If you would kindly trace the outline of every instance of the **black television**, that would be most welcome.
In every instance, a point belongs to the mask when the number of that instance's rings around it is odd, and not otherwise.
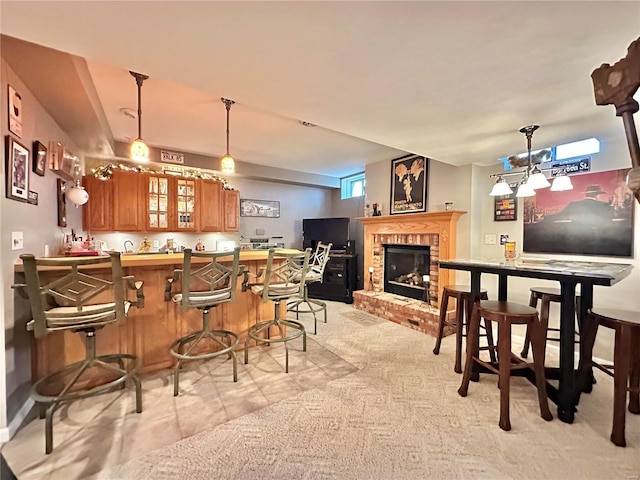
[[[349,242],[349,223],[350,219],[347,216],[342,218],[327,218],[303,219],[303,248],[310,248],[315,249],[318,242],[327,243],[333,243],[332,250],[337,251],[343,251],[347,250]]]

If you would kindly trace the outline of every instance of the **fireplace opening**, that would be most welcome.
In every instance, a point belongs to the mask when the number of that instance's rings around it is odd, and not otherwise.
[[[430,247],[425,245],[384,245],[384,291],[420,300],[429,301],[430,271]]]

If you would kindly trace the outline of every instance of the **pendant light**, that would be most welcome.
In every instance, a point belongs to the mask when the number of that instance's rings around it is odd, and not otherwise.
[[[75,183],[69,188],[65,188],[65,196],[67,200],[77,207],[86,204],[89,199],[89,195],[85,188],[81,185],[80,178],[80,168],[78,160],[74,158],[74,169]]]
[[[226,110],[226,154],[222,157],[221,162],[221,171],[227,174],[231,174],[235,173],[235,162],[229,153],[229,119],[231,104],[232,106],[235,102],[232,100],[221,98],[221,101],[225,104]]]
[[[141,127],[142,123],[141,116],[142,118],[141,99],[141,88],[144,80],[150,78],[146,75],[130,71],[130,73],[136,80],[137,87],[138,105],[137,115],[138,119],[138,137],[131,143],[130,150],[130,156],[134,161],[143,162],[149,161],[149,148],[146,143],[142,140]]]

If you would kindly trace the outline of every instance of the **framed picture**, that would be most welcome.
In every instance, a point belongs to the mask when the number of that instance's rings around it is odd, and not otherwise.
[[[391,191],[390,214],[426,212],[427,198],[427,190],[429,159],[425,157],[413,155],[409,155],[396,159],[392,160],[391,171]]]
[[[9,131],[21,139],[22,135],[22,99],[20,94],[10,85],[8,85],[8,100],[9,116],[8,114],[9,122]]]
[[[535,196],[525,198],[523,210],[523,251],[538,253],[575,254],[626,257],[633,257],[633,224],[635,200],[631,191],[626,184],[627,169],[615,170],[575,175],[571,175],[572,190],[556,192],[545,189],[538,189]]]
[[[58,178],[57,181],[57,195],[58,217],[58,226],[63,227],[67,227],[66,216],[66,210],[65,187],[66,182],[62,179]]]
[[[498,196],[494,197],[494,221],[513,221],[517,220],[517,200],[514,192],[513,194]]]
[[[46,167],[47,155],[47,149],[42,143],[38,141],[34,141],[33,146],[33,164],[32,166],[33,172],[40,176],[44,176]]]
[[[7,185],[6,186],[6,197],[12,199],[20,201],[27,202],[29,193],[28,184],[29,168],[28,168],[30,153],[28,149],[10,136],[6,136],[6,152],[5,156],[6,162],[5,168]]]
[[[33,191],[29,191],[28,196],[28,203],[34,205],[38,205],[38,193]]]
[[[67,180],[73,180],[75,173],[75,169],[78,159],[71,151],[59,143],[52,140],[49,145],[48,155],[49,161],[49,169],[59,176]]]
[[[240,199],[240,216],[247,217],[255,217],[280,218],[280,201]]]

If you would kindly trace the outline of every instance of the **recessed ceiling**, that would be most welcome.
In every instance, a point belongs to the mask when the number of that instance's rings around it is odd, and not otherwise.
[[[518,128],[533,123],[542,125],[534,139],[534,149],[593,136],[603,141],[624,141],[624,130],[612,107],[595,106],[590,73],[601,64],[619,61],[640,30],[640,2],[135,2],[2,2],[1,28],[5,34],[84,58],[114,140],[123,140],[136,134],[136,121],[119,113],[120,107],[136,108],[136,87],[128,69],[150,75],[143,87],[143,138],[153,145],[218,156],[225,152],[225,112],[220,96],[237,101],[231,110],[230,152],[237,160],[335,176],[362,171],[364,164],[411,152],[456,165],[496,162],[498,158],[523,151],[524,143]],[[305,129],[299,121],[309,122],[319,127]]]

